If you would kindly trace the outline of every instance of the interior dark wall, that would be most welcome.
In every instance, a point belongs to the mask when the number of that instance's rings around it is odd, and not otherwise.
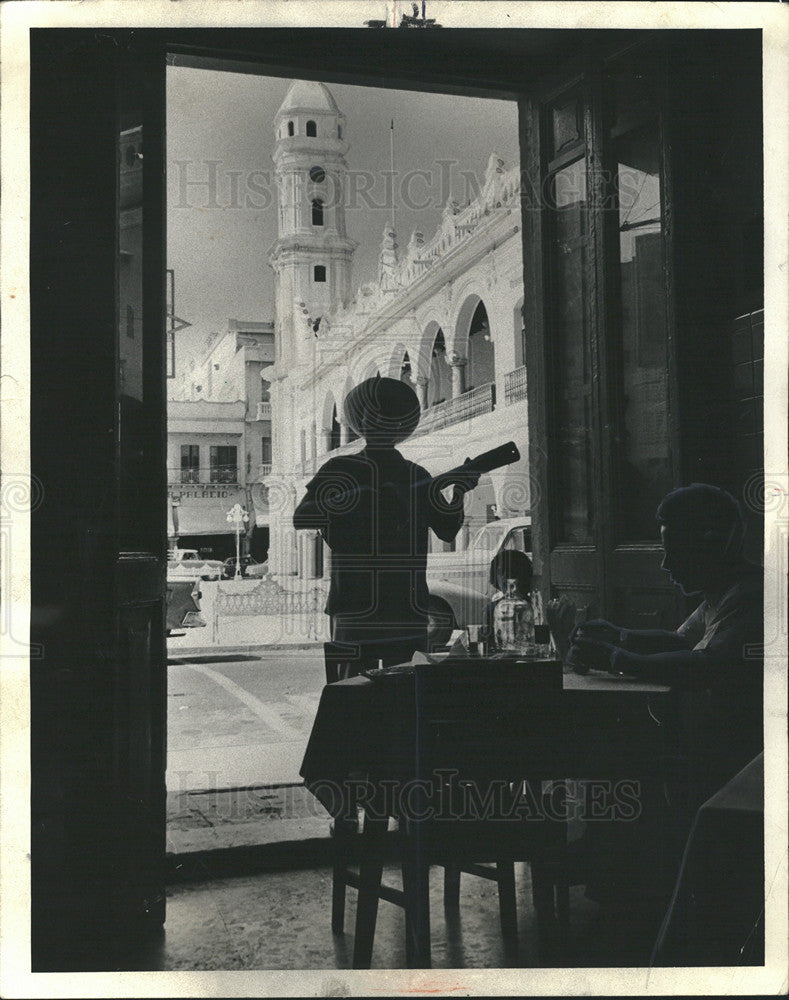
[[[112,672],[109,668],[114,630],[114,567],[116,554],[115,373],[115,68],[113,54],[89,36],[64,40],[34,32],[31,37],[31,372],[31,469],[43,487],[43,501],[32,517],[32,638],[43,645],[43,658],[31,661],[32,876],[33,965],[68,966],[70,952],[84,952],[96,930],[110,921],[107,886],[111,876],[111,820],[102,798],[111,769]],[[61,934],[34,933],[45,927]]]
[[[734,447],[730,339],[731,324],[738,315],[763,306],[763,205],[761,32],[750,32],[733,36],[720,35],[702,49],[674,52],[670,67],[671,92],[670,129],[673,147],[673,231],[676,327],[674,335],[680,395],[679,403],[682,432],[682,482],[712,482],[738,493],[742,487]]]

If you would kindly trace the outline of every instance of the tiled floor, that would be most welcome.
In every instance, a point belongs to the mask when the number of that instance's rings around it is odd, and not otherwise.
[[[239,970],[346,969],[351,967],[356,892],[348,891],[345,935],[332,936],[330,925],[331,871],[327,868],[246,876],[169,887],[166,927],[157,954],[149,957],[148,968],[163,970]],[[431,870],[431,927],[433,968],[500,968],[508,965],[500,936],[496,887],[493,882],[463,875],[460,913],[443,913],[443,869]],[[572,939],[568,944],[567,966],[645,965],[657,928],[651,924],[639,930],[632,911],[615,924],[603,918],[596,904],[586,900],[581,888],[572,890]],[[405,968],[404,915],[400,908],[381,901],[375,938],[373,968]],[[519,906],[519,966],[537,966],[535,929],[528,864],[516,866]],[[400,886],[399,868],[386,869],[385,881]]]

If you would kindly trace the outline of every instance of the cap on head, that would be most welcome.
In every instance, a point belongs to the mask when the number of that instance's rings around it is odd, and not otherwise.
[[[371,433],[396,443],[406,439],[417,427],[421,413],[419,400],[413,389],[404,382],[380,375],[362,382],[351,390],[345,398],[344,409],[347,422],[358,435],[368,437]]]

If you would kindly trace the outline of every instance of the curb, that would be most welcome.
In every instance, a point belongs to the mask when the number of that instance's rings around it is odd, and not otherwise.
[[[173,648],[167,650],[167,661],[185,657],[195,658],[199,656],[206,657],[241,654],[273,652],[315,650],[323,650],[323,642],[314,642],[310,643],[301,643],[258,645],[232,646],[221,646]]]

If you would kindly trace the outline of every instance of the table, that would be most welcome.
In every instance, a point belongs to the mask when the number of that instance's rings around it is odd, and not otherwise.
[[[446,773],[455,769],[461,775],[481,775],[480,787],[489,789],[491,780],[539,791],[530,799],[544,809],[543,782],[582,778],[603,781],[603,809],[618,807],[616,780],[656,773],[671,746],[673,693],[669,687],[598,674],[563,674],[559,661],[516,662],[458,660],[420,666],[410,673],[383,672],[374,679],[359,676],[325,686],[301,769],[305,784],[332,815],[355,823],[358,805],[363,805],[373,836],[386,815],[396,815],[419,834],[401,792],[414,788],[413,779],[430,784],[430,792],[419,801],[441,811],[453,792],[445,796]],[[557,849],[565,840],[566,817],[559,811],[534,817],[558,821],[537,823]],[[535,875],[534,893],[539,925],[545,928],[546,891],[553,895],[552,885],[543,879],[538,889]],[[446,724],[446,734],[438,740],[425,736],[424,717]],[[565,800],[561,787],[549,807],[561,810]],[[422,935],[423,918],[412,918],[416,940]],[[500,835],[517,833],[506,821]],[[419,854],[419,843],[403,849]],[[365,944],[365,956],[372,947],[371,937]],[[429,921],[425,903],[424,924]]]
[[[762,965],[764,960],[764,757],[763,752],[699,808],[685,850],[675,890],[652,957],[652,964],[662,966]]]
[[[561,685],[544,687],[531,705],[540,718],[537,726],[515,745],[508,736],[506,750],[515,755],[511,765],[542,773],[546,779],[568,777],[610,777],[640,768],[652,769],[657,756],[672,752],[674,698],[670,687],[591,672],[585,675],[561,674]],[[340,804],[331,785],[352,775],[387,779],[412,776],[416,738],[416,711],[414,674],[405,674],[374,681],[362,675],[325,686],[300,772],[307,785],[331,813],[337,814]],[[496,675],[498,661],[480,661],[480,697],[495,697],[495,683],[501,683],[501,675]],[[523,684],[534,689],[526,676]]]

